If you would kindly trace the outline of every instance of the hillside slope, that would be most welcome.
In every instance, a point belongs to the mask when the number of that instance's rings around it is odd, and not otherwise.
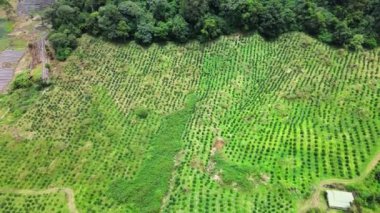
[[[22,89],[7,96],[0,96],[0,188],[43,189],[50,187],[69,187],[75,191],[76,206],[80,212],[120,212],[140,210],[144,212],[172,211],[200,212],[294,212],[297,201],[311,194],[314,183],[327,178],[352,178],[358,176],[372,158],[380,149],[380,50],[354,53],[331,48],[302,34],[285,34],[274,42],[268,42],[256,35],[223,37],[215,42],[202,45],[196,42],[181,46],[170,44],[144,48],[132,42],[126,45],[115,45],[85,36],[81,39],[79,47],[56,75],[56,83],[45,92],[34,91],[30,99]]]

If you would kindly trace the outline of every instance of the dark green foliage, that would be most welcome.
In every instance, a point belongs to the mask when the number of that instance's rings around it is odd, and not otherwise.
[[[140,108],[136,110],[135,113],[136,114],[138,118],[142,119],[146,119],[147,118],[149,114],[149,110],[145,108]]]
[[[115,0],[65,0],[58,2],[45,12],[45,16],[51,20],[55,32],[77,37],[86,32],[97,36],[101,36],[110,40],[125,41],[131,38],[143,44],[149,44],[155,41],[173,40],[179,42],[184,42],[196,38],[205,41],[216,38],[221,35],[237,31],[257,31],[266,38],[275,38],[284,32],[302,30],[316,37],[324,42],[349,48],[355,50],[363,48],[374,48],[378,46],[380,30],[380,0],[317,1],[305,0],[288,1],[272,0],[267,1],[261,0],[154,0],[147,1]],[[55,46],[56,51],[59,59],[65,59],[76,46]]]
[[[52,45],[56,51],[56,58],[63,61],[64,60],[69,56],[73,49],[75,49],[77,45],[76,37],[72,34],[68,34],[59,32],[54,32],[56,33],[52,33],[49,37],[49,39]]]
[[[150,21],[150,18],[144,18],[144,19],[140,21],[137,27],[137,29],[134,35],[135,39],[140,43],[145,44],[149,44],[151,43],[153,39],[154,33],[155,28],[154,27],[153,22]]]
[[[223,32],[223,26],[225,26],[225,24],[224,20],[216,16],[207,16],[203,21],[202,25],[201,34],[204,40],[213,39],[219,37]]]
[[[13,92],[20,89],[35,89],[40,90],[46,87],[50,86],[51,82],[46,82],[42,80],[41,76],[37,75],[38,76],[31,76],[29,72],[25,71],[17,75],[12,83],[11,88]],[[46,63],[47,67],[50,67],[50,65]]]
[[[189,39],[190,33],[190,29],[189,24],[185,21],[183,17],[179,15],[176,15],[171,21],[172,28],[171,29],[171,34],[174,39],[180,42],[185,42]]]
[[[0,0],[0,5],[2,5],[9,4],[8,0]]]
[[[313,208],[308,210],[307,209],[307,213],[322,213],[323,211],[321,209],[317,208]]]
[[[368,177],[362,182],[348,187],[349,189],[350,190],[355,192],[355,198],[357,205],[374,210],[374,212],[378,212],[377,211],[375,211],[380,209],[380,164],[378,164],[374,170],[374,171],[370,173]]]
[[[279,2],[273,1],[274,2],[269,2],[260,13],[259,16],[259,23],[260,21],[258,28],[259,33],[263,35],[268,38],[273,38],[277,37],[282,33],[289,31],[291,22],[294,22],[294,16],[291,11],[283,9],[284,7]],[[288,19],[293,19],[291,20],[286,20]]]
[[[99,11],[99,15],[97,19],[97,24],[102,36],[105,38],[112,40],[119,38],[119,35],[123,35],[125,32],[127,36],[128,34],[128,26],[127,28],[125,21],[123,25],[122,20],[122,16],[118,9],[115,5],[111,4],[107,4],[106,6],[100,8]]]

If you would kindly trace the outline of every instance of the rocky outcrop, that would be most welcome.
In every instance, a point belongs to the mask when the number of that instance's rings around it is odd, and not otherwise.
[[[56,1],[54,0],[18,0],[18,2],[17,11],[18,15],[29,15],[34,12],[36,12],[43,9],[52,4]]]

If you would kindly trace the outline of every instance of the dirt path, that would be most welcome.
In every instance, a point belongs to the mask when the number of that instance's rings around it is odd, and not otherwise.
[[[308,200],[304,200],[300,202],[299,201],[298,208],[297,208],[299,213],[304,213],[311,208],[317,208],[319,205],[321,201],[320,200],[320,196],[322,192],[326,189],[325,187],[326,185],[335,184],[346,184],[344,185],[353,184],[362,181],[367,177],[380,161],[380,151],[370,162],[360,176],[352,179],[329,179],[323,180],[316,186],[315,190],[311,196]]]
[[[66,196],[68,208],[70,212],[71,213],[78,213],[75,203],[75,199],[74,192],[72,189],[68,188],[48,188],[50,189],[39,190],[35,190],[15,189],[0,189],[0,192],[3,193],[9,193],[25,195],[41,195],[52,194],[62,192],[64,192]]]

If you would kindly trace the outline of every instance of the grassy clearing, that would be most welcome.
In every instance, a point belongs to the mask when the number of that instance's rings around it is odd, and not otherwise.
[[[330,48],[302,34],[295,33],[282,36],[279,40],[267,42],[257,35],[242,37],[224,37],[215,42],[202,45],[196,42],[180,46],[172,44],[143,48],[135,43],[119,46],[86,36],[82,38],[80,47],[67,62],[55,81],[54,86],[30,99],[16,92],[1,98],[0,113],[16,106],[1,123],[0,152],[0,184],[12,188],[46,188],[50,186],[64,186],[74,189],[79,212],[100,212],[155,211],[160,208],[163,212],[296,212],[296,202],[310,195],[313,189],[313,184],[325,179],[358,177],[371,159],[380,149],[380,126],[378,92],[380,87],[380,49],[367,52],[349,52]],[[215,138],[223,138],[225,143],[216,156],[212,154]],[[193,110],[192,104],[185,106],[190,93],[199,98]]]
[[[2,51],[6,49],[23,50],[24,49],[27,47],[27,41],[13,37],[8,36],[8,34],[12,32],[14,28],[14,24],[13,22],[1,19],[0,20],[0,51]]]
[[[160,208],[162,199],[167,192],[170,178],[174,168],[174,164],[173,159],[183,146],[182,138],[188,122],[192,115],[193,114],[196,102],[196,96],[190,95],[188,98],[184,109],[169,115],[165,117],[157,133],[151,138],[149,150],[146,155],[147,156],[137,174],[132,181],[118,180],[110,187],[110,192],[114,198],[120,202],[131,202],[138,212],[158,212]]]
[[[8,33],[12,32],[13,28],[13,26],[12,22],[0,19],[0,51],[7,49],[7,46],[8,48],[10,42],[10,38],[8,37]]]

